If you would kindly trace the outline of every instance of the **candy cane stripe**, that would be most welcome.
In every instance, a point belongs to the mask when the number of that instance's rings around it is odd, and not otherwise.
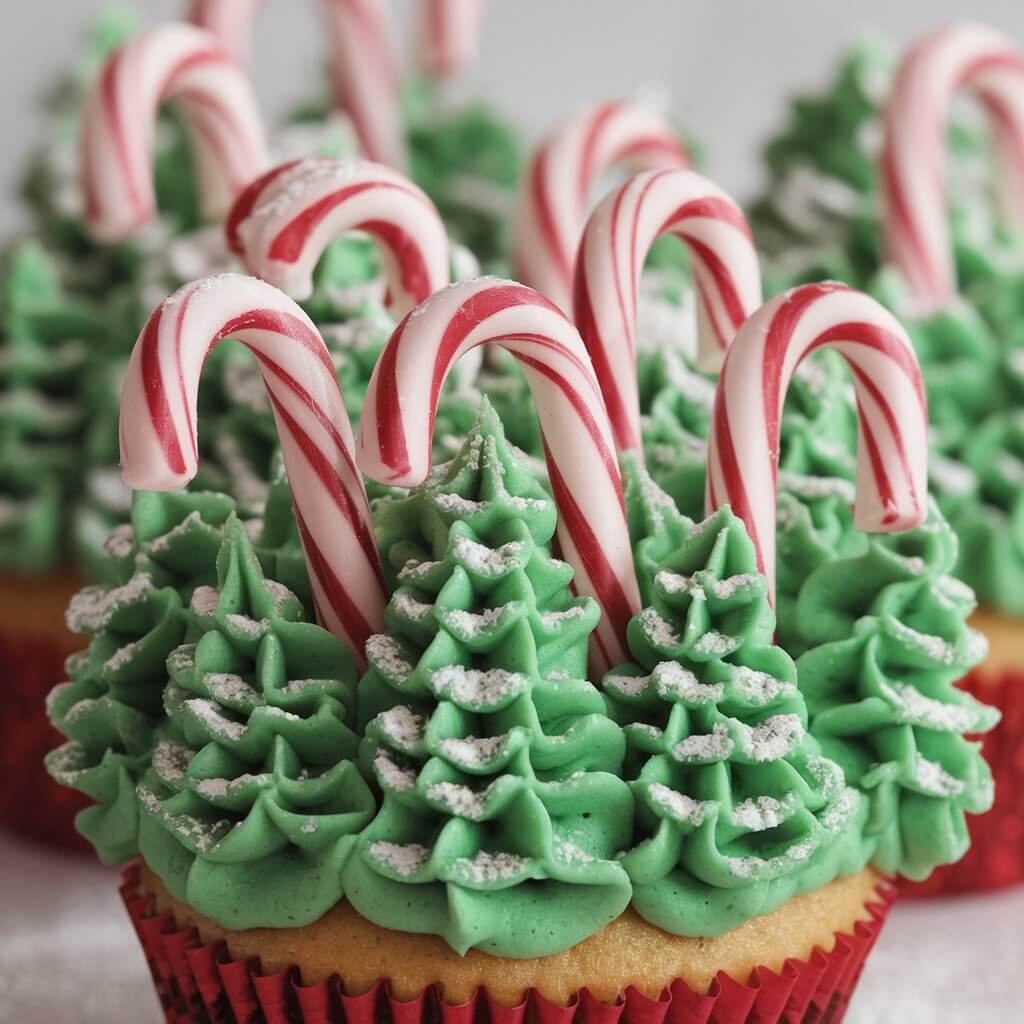
[[[365,490],[353,457],[353,439],[329,353],[311,321],[294,302],[263,281],[229,273],[184,286],[151,315],[133,351],[124,384],[120,432],[124,481],[134,488],[179,489],[195,476],[199,459],[195,425],[200,370],[209,351],[225,337],[237,338],[251,349],[258,360],[274,414],[310,571],[316,605],[323,624],[348,645],[360,666],[364,664],[363,643],[383,623],[384,587]]]
[[[669,126],[656,115],[634,104],[615,102],[592,106],[547,137],[536,151],[524,178],[520,193],[513,261],[517,276],[566,311],[571,308],[573,275],[577,248],[586,220],[592,192],[601,175],[617,166],[685,168],[688,158]]]
[[[606,400],[618,449],[642,452],[636,359],[637,345],[637,305],[641,271],[650,248],[658,238],[668,234],[676,235],[690,252],[698,304],[698,364],[708,369],[717,369],[728,346],[739,327],[761,302],[759,262],[748,224],[739,207],[713,183],[689,170],[658,170],[636,175],[600,203],[588,221],[581,241],[574,282],[574,316],[595,367]]]
[[[391,168],[361,160],[320,158],[285,164],[265,174],[240,195],[224,226],[229,247],[241,254],[249,270],[299,299],[309,298],[313,288],[312,272],[329,243],[349,230],[362,230],[374,236],[381,246],[393,312],[400,316],[449,282],[448,241],[444,224],[429,198],[409,180]]]
[[[1008,36],[980,25],[963,24],[944,27],[920,40],[908,51],[898,69],[884,113],[880,176],[884,205],[883,229],[887,256],[903,271],[918,313],[926,314],[946,306],[956,292],[955,271],[947,217],[945,156],[947,116],[955,95],[964,89],[976,94],[988,116],[993,133],[1004,217],[1012,224],[1024,227],[1024,55]]]
[[[856,390],[859,426],[855,523],[863,530],[893,532],[919,524],[926,514],[927,440],[927,407],[920,370],[909,337],[892,315],[871,298],[835,283],[801,286],[767,303],[744,324],[726,355],[716,395],[708,453],[707,503],[709,511],[727,502],[746,525],[774,596],[776,497],[781,417],[786,391],[799,362],[821,348],[835,349],[850,365]]]
[[[108,60],[86,98],[82,114],[81,167],[87,219],[90,231],[100,241],[120,241],[133,237],[155,218],[156,208],[151,167],[157,115],[163,103],[179,105],[191,137],[204,215],[214,219],[223,215],[235,194],[267,164],[267,150],[255,96],[244,73],[212,34],[186,24],[170,24],[141,32],[119,48]]]
[[[625,632],[630,616],[640,608],[620,479],[607,417],[594,372],[579,335],[554,304],[530,289],[516,283],[486,278],[450,286],[429,299],[400,322],[377,364],[364,402],[356,458],[365,473],[378,481],[413,487],[425,479],[430,469],[431,436],[440,390],[456,361],[470,350],[493,343],[506,348],[519,362],[534,394],[559,516],[558,537],[564,558],[574,567],[576,590],[594,597],[604,612],[592,654],[595,665],[606,668],[626,657]]]

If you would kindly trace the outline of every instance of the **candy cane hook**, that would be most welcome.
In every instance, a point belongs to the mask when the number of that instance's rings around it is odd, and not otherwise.
[[[571,311],[573,273],[579,241],[588,215],[592,192],[602,174],[621,166],[637,169],[686,168],[689,159],[668,124],[658,115],[634,103],[610,102],[588,108],[549,135],[537,149],[525,174],[520,190],[513,261],[517,277],[549,298],[561,309]]]
[[[399,76],[391,29],[391,19],[387,0],[324,0],[327,19],[331,78],[336,104],[350,116],[362,153],[372,160],[402,170],[407,164],[399,98]]]
[[[1024,55],[1010,37],[981,25],[961,24],[944,27],[920,40],[907,53],[898,69],[883,117],[884,133],[880,170],[884,206],[883,229],[887,255],[905,275],[918,312],[926,314],[946,306],[957,290],[947,213],[945,157],[947,116],[955,94],[965,89],[978,97],[991,125],[1004,215],[1016,228],[1024,228]]]
[[[653,242],[665,235],[676,235],[689,250],[697,295],[698,325],[698,365],[710,371],[718,371],[725,352],[742,323],[761,303],[760,267],[749,227],[740,207],[714,183],[690,170],[664,170],[641,173],[604,198],[589,219],[580,246],[574,281],[574,319],[592,359],[606,401],[618,450],[642,452],[636,359],[637,297],[644,262]]]
[[[272,404],[320,622],[349,646],[358,664],[364,666],[363,646],[367,637],[382,628],[385,590],[363,482],[353,460],[353,438],[329,353],[311,320],[292,300],[261,280],[236,274],[226,274],[186,284],[152,313],[133,350],[123,388],[120,427],[121,462],[125,482],[134,489],[174,490],[184,487],[198,471],[197,402],[201,368],[210,348],[228,336],[244,342],[257,357]]]
[[[246,66],[250,60],[253,23],[263,6],[264,0],[191,0],[187,19],[193,24],[211,32],[234,57],[239,64]]]
[[[255,96],[243,72],[212,34],[188,24],[168,24],[137,34],[112,54],[87,96],[82,114],[81,169],[87,220],[92,235],[102,241],[120,241],[133,237],[157,215],[152,178],[152,161],[158,110],[166,102],[174,102],[183,115],[192,143],[204,215],[215,220],[224,215],[236,193],[268,165],[267,149]]]
[[[619,472],[603,400],[586,350],[575,328],[553,304],[529,288],[513,282],[486,278],[455,284],[431,297],[397,326],[373,373],[359,424],[357,460],[364,472],[374,480],[411,487],[422,482],[430,471],[431,439],[438,395],[454,363],[469,350],[492,343],[504,347],[519,361],[533,392],[541,424],[552,487],[559,512],[558,535],[563,555],[574,568],[576,590],[594,597],[604,612],[595,636],[594,664],[605,669],[626,659],[625,632],[629,619],[640,607]]]
[[[920,369],[910,338],[894,316],[872,298],[834,282],[801,286],[768,302],[745,323],[727,352],[718,383],[708,449],[707,506],[709,513],[725,503],[745,522],[774,600],[777,472],[781,415],[786,392],[798,363],[819,348],[833,348],[846,360],[853,374],[858,406],[858,434],[855,524],[867,532],[897,532],[920,524],[926,515],[928,413]]]
[[[423,73],[435,80],[453,79],[463,72],[477,57],[485,4],[484,0],[421,0],[419,59]]]
[[[449,282],[449,246],[445,227],[431,200],[405,176],[387,167],[361,160],[322,158],[282,164],[263,175],[239,195],[224,225],[229,247],[242,256],[250,272],[281,288],[292,297],[303,301],[313,293],[312,270],[330,242],[347,231],[360,229],[374,236],[380,244],[393,312],[400,317]]]

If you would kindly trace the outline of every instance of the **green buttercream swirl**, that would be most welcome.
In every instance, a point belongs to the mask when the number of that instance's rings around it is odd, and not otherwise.
[[[174,895],[227,928],[300,926],[317,919],[342,898],[341,872],[359,831],[373,816],[376,803],[352,760],[359,742],[352,728],[356,675],[351,657],[340,642],[320,626],[304,622],[301,602],[280,584],[265,577],[253,545],[239,519],[228,521],[217,560],[217,586],[197,589],[191,602],[187,640],[167,657],[168,682],[162,698],[168,719],[167,735],[153,750],[150,769],[137,789],[143,813],[140,840],[141,853]]]
[[[992,778],[978,746],[963,736],[988,731],[1000,716],[955,687],[954,683],[985,656],[985,641],[965,624],[975,602],[971,590],[950,575],[956,560],[957,537],[935,508],[925,526],[900,534],[869,537],[865,552],[851,558],[828,561],[813,572],[802,586],[795,608],[802,634],[812,646],[796,662],[811,718],[811,730],[825,752],[842,766],[848,782],[863,790],[872,806],[865,833],[879,844],[874,863],[882,870],[921,880],[935,867],[961,858],[969,843],[965,815],[987,811],[993,800]]]
[[[377,506],[377,526],[383,552],[397,584],[385,615],[389,633],[372,638],[366,648],[371,667],[360,684],[361,760],[384,794],[379,814],[360,836],[358,851],[344,871],[345,895],[362,915],[384,927],[441,935],[459,953],[475,947],[500,956],[535,957],[562,950],[590,935],[620,914],[629,901],[629,880],[614,856],[627,842],[632,824],[632,798],[618,774],[623,756],[623,734],[605,715],[602,695],[585,679],[588,638],[599,617],[593,600],[571,597],[571,569],[549,555],[557,512],[547,492],[508,445],[494,412],[486,404],[460,453],[418,490]]]
[[[818,888],[839,875],[859,870],[871,856],[872,844],[860,838],[860,795],[845,783],[840,768],[822,754],[806,730],[807,714],[792,659],[771,641],[774,622],[764,577],[756,571],[756,557],[744,526],[726,507],[696,527],[660,561],[648,605],[629,622],[628,641],[634,660],[607,673],[602,684],[628,741],[625,772],[637,804],[636,836],[622,862],[633,881],[633,905],[647,920],[676,935],[709,936],[723,933],[751,917],[771,911],[796,894]]]

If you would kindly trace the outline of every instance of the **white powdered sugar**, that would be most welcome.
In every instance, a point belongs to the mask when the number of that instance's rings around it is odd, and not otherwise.
[[[437,698],[450,700],[459,706],[486,709],[494,708],[505,704],[530,688],[530,679],[525,675],[498,668],[481,670],[457,666],[449,666],[433,671],[427,684]]]
[[[647,689],[652,679],[652,675],[630,675],[610,673],[604,676],[602,683],[604,688],[625,697],[634,697],[639,695]]]
[[[750,832],[759,832],[768,830],[779,826],[792,814],[796,800],[792,793],[781,801],[773,797],[765,795],[745,800],[734,806],[731,815],[733,824]]]
[[[399,705],[378,714],[375,721],[376,725],[392,745],[405,752],[412,752],[424,737],[427,723],[425,718],[410,707],[403,705]]]
[[[739,735],[738,742],[741,752],[747,757],[758,763],[778,760],[788,755],[803,741],[805,733],[800,717],[794,714],[772,715],[753,728],[737,722]]]
[[[240,676],[232,673],[204,673],[203,682],[212,697],[220,702],[241,702],[250,704],[258,702],[260,698],[259,693]]]
[[[395,873],[404,877],[414,875],[423,868],[429,859],[431,850],[419,844],[399,844],[388,842],[379,841],[371,844],[369,848],[370,855],[381,864],[387,867]]]
[[[293,695],[302,693],[308,689],[320,687],[327,687],[333,684],[336,680],[325,678],[308,678],[304,679],[297,679],[288,681],[282,688],[282,692],[286,694]]]
[[[103,672],[116,673],[132,661],[143,649],[143,640],[137,640],[122,646],[109,657],[103,664]]]
[[[541,623],[545,629],[553,629],[568,621],[580,620],[587,614],[587,606],[580,604],[558,611],[549,611],[540,613]]]
[[[754,856],[735,858],[727,858],[727,864],[730,871],[735,877],[745,879],[755,879],[763,877],[774,877],[808,858],[814,852],[814,846],[808,842],[793,844],[781,855],[765,859]]]
[[[648,606],[644,608],[640,614],[639,622],[645,636],[649,643],[656,648],[671,648],[678,647],[681,643],[681,637],[675,630],[671,623],[666,620],[652,607]]]
[[[672,750],[673,758],[684,763],[708,763],[725,760],[730,756],[734,748],[734,744],[724,724],[716,724],[710,734],[691,735],[675,745]]]
[[[129,523],[123,523],[112,530],[104,544],[104,552],[112,558],[125,558],[131,555],[134,549],[135,541],[135,536],[133,528]]]
[[[523,874],[529,863],[527,859],[510,853],[500,852],[479,851],[473,858],[459,858],[452,864],[452,874],[455,879],[474,884],[483,884],[511,879]]]
[[[964,790],[964,783],[945,770],[939,763],[930,760],[918,753],[915,760],[914,781],[921,791],[929,795],[944,798],[958,797]]]
[[[657,783],[652,783],[648,789],[648,793],[653,803],[664,810],[676,821],[685,824],[696,827],[702,823],[710,809],[714,806],[713,802],[696,800],[687,795],[676,791],[664,785]]]
[[[744,699],[757,706],[764,706],[781,697],[790,697],[796,695],[797,689],[794,683],[779,679],[765,672],[755,670],[746,666],[734,665],[732,669],[732,680]]]
[[[137,602],[153,590],[152,578],[147,574],[140,573],[131,577],[129,581],[120,587],[108,588],[101,586],[90,586],[80,591],[73,596],[65,615],[66,624],[71,631],[77,633],[94,633],[106,627],[114,613],[119,609]]]
[[[177,539],[185,537],[196,528],[204,525],[199,510],[193,510],[186,515],[184,519],[170,530],[144,545],[144,549],[149,553],[158,555],[167,551]]]
[[[233,791],[251,783],[263,784],[273,777],[268,773],[262,773],[256,774],[244,773],[232,779],[222,778],[211,778],[200,780],[195,786],[196,793],[205,799],[217,799],[226,797]]]
[[[398,577],[399,582],[406,583],[417,582],[427,575],[433,570],[437,568],[441,563],[437,561],[420,561],[413,559],[409,559],[399,572]]]
[[[896,639],[918,650],[931,660],[943,665],[953,665],[957,659],[957,649],[955,644],[946,642],[942,637],[920,632],[900,621],[895,619],[891,619],[886,623],[887,627]]]
[[[397,792],[405,792],[411,790],[416,784],[417,774],[415,770],[404,767],[397,763],[386,748],[380,747],[374,756],[373,765],[374,769],[382,786]]]
[[[497,577],[502,576],[521,566],[524,544],[520,541],[510,541],[493,549],[478,543],[463,534],[454,539],[452,546],[453,556],[472,573],[487,577]]]
[[[261,639],[270,627],[271,623],[267,618],[256,619],[240,613],[232,613],[224,616],[224,621],[230,628],[246,637],[253,639]]]
[[[181,781],[184,777],[189,763],[193,756],[193,752],[182,745],[168,740],[158,742],[152,753],[151,762],[153,768],[158,777],[166,783],[171,784]]]
[[[213,614],[216,610],[220,597],[220,591],[216,588],[210,586],[202,585],[194,589],[190,602],[190,610],[197,615],[204,616]]]
[[[413,671],[413,666],[406,657],[398,640],[388,634],[374,634],[366,640],[365,651],[368,661],[379,671],[388,678],[397,681],[404,681]]]
[[[688,594],[692,599],[702,600],[707,598],[702,585],[696,577],[679,574],[666,570],[660,570],[655,577],[655,584],[667,594],[671,595]]]
[[[319,826],[315,818],[310,817],[300,828],[300,832],[307,835],[317,832]]]
[[[759,577],[756,573],[744,573],[734,575],[712,583],[712,591],[715,597],[726,600],[735,595],[737,591],[744,589],[757,584]]]
[[[486,804],[495,783],[478,792],[467,786],[444,781],[426,787],[425,795],[429,800],[442,804],[449,813],[469,820],[478,821],[482,819],[486,810]]]
[[[485,767],[502,755],[508,742],[508,736],[503,734],[492,737],[481,737],[449,738],[441,741],[439,748],[442,755],[456,765],[468,769],[479,769]]]
[[[699,640],[693,645],[693,651],[701,655],[717,657],[724,657],[738,649],[742,644],[742,638],[725,635],[717,631],[709,631],[701,636]]]
[[[246,724],[226,718],[222,715],[217,705],[211,700],[203,698],[189,698],[184,701],[184,706],[194,717],[198,719],[213,736],[229,740],[239,740],[246,733]]]
[[[724,683],[704,684],[700,682],[694,673],[676,662],[666,661],[658,664],[652,673],[652,678],[658,694],[661,698],[666,700],[677,698],[689,704],[697,705],[716,703],[722,699],[724,694]]]
[[[196,644],[183,644],[173,650],[167,659],[166,665],[170,675],[177,675],[189,672],[195,667],[195,658]]]
[[[902,719],[916,725],[940,731],[963,733],[977,729],[980,723],[978,715],[974,709],[954,703],[941,701],[927,697],[912,685],[894,681],[890,683],[882,683],[881,688],[883,694],[897,709]]]
[[[778,486],[780,490],[788,492],[804,500],[812,500],[833,497],[848,503],[852,504],[855,497],[854,483],[842,478],[813,476],[784,471],[778,473]]]
[[[430,501],[440,510],[459,517],[464,518],[486,511],[490,504],[487,500],[475,500],[467,498],[453,492],[435,492],[430,495]]]
[[[443,613],[444,622],[447,628],[468,639],[477,637],[500,622],[505,615],[514,608],[511,603],[493,608],[485,609],[477,613],[457,609],[447,611]]]
[[[555,859],[562,863],[572,865],[593,863],[596,858],[573,842],[557,834],[552,837],[552,853]]]
[[[433,605],[419,601],[406,591],[400,590],[394,593],[391,599],[391,609],[404,619],[413,622],[418,622],[428,617],[432,611]]]

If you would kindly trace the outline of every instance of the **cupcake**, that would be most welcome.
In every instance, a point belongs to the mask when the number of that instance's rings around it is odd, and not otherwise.
[[[1013,676],[1024,654],[1014,638],[1022,609],[1017,596],[1021,545],[1014,519],[1019,496],[1018,397],[1013,369],[1016,334],[1014,282],[1020,275],[1019,237],[1011,219],[994,216],[984,165],[994,159],[977,126],[954,117],[949,128],[951,159],[942,159],[948,131],[943,119],[953,91],[974,86],[970,74],[948,87],[943,76],[933,77],[933,63],[957,49],[977,55],[1014,54],[1012,41],[981,26],[961,25],[939,29],[908,50],[887,88],[870,101],[866,57],[848,65],[831,97],[797,106],[789,130],[768,149],[774,177],[771,195],[756,207],[755,224],[764,229],[761,238],[787,280],[821,270],[868,288],[907,323],[923,368],[931,415],[932,488],[942,513],[959,536],[956,574],[974,590],[979,603],[972,625],[992,639],[990,658],[968,674],[963,686],[1004,711],[1003,723],[986,739],[1001,795],[995,811],[980,823],[971,856],[929,886],[932,891],[995,887],[1024,878],[1015,845],[1003,837],[1019,832],[1023,811],[1015,795],[1021,737]],[[816,166],[844,182],[858,197],[847,213],[811,223],[801,238],[778,227],[786,221],[784,180],[805,164]],[[862,126],[817,147],[809,128],[827,111],[836,112],[837,123]],[[928,186],[917,193],[923,202],[906,205],[905,198],[921,186],[912,179],[925,166],[934,167],[933,182],[945,182],[954,199],[947,220],[945,193]],[[929,75],[937,112],[929,118],[918,109],[921,84]],[[912,122],[922,126],[922,136],[908,149],[905,129]],[[861,139],[870,124],[881,145],[865,151]]]
[[[721,1020],[840,1019],[892,897],[883,874],[958,855],[934,839],[934,822],[981,810],[988,782],[980,753],[958,733],[990,724],[993,714],[958,698],[947,683],[957,666],[909,672],[906,650],[879,652],[879,635],[908,638],[930,613],[949,637],[967,637],[963,596],[946,605],[930,595],[952,558],[948,548],[898,533],[856,569],[871,611],[852,631],[830,576],[803,586],[826,623],[798,662],[774,640],[776,621],[753,533],[725,504],[695,524],[631,461],[620,491],[608,421],[578,334],[550,302],[516,283],[483,278],[439,291],[394,331],[367,389],[356,458],[372,479],[400,488],[374,502],[371,521],[381,569],[357,567],[369,510],[358,489],[339,505],[325,453],[350,444],[319,415],[296,421],[290,409],[342,410],[333,398],[320,407],[313,380],[329,380],[301,309],[261,281],[228,276],[186,287],[159,310],[129,369],[122,421],[127,477],[171,487],[198,465],[187,438],[157,430],[148,401],[165,401],[173,424],[179,389],[141,393],[141,351],[180,344],[185,409],[195,409],[200,354],[238,323],[272,309],[273,324],[239,329],[240,341],[287,363],[268,365],[264,378],[277,403],[290,489],[276,490],[265,524],[243,525],[231,500],[192,494],[136,494],[135,528],[111,546],[126,583],[85,600],[91,646],[50,708],[71,742],[51,757],[51,770],[93,791],[102,810],[81,825],[109,840],[108,861],[142,855],[125,875],[125,897],[168,1013],[187,1020],[277,1012],[302,1020],[396,1013],[418,1019],[500,1015],[519,1006],[544,1015],[599,1011],[698,1013]],[[452,334],[506,345],[528,370],[545,431],[550,492],[485,402],[454,459],[430,469],[430,428],[448,370],[469,341],[452,344]],[[862,735],[814,724],[877,711],[855,670],[867,651],[918,718]],[[873,775],[861,747],[877,741],[892,758]],[[805,698],[801,662],[812,659],[815,707]],[[976,716],[933,728],[940,707]],[[949,793],[953,775],[978,786],[962,801]],[[734,343],[754,356],[757,323]],[[924,562],[911,587],[893,577]],[[415,370],[420,359],[437,368],[434,378]]]

